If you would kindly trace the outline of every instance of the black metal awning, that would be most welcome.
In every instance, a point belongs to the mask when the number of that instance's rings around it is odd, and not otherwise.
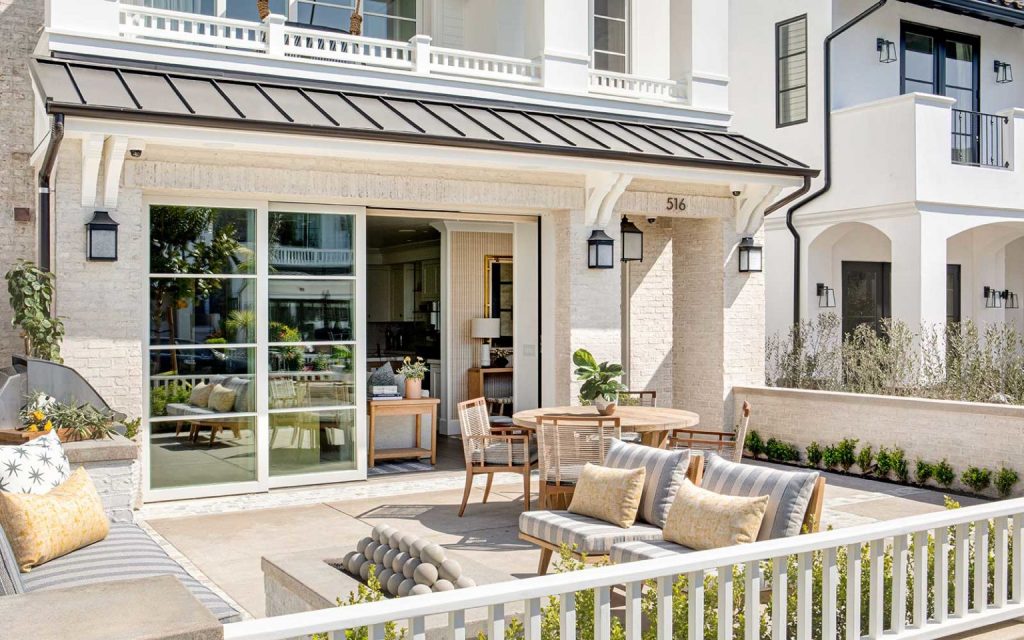
[[[911,3],[1007,25],[1019,28],[1024,28],[1024,1],[1020,0],[902,0]]]
[[[184,70],[82,60],[38,58],[31,61],[32,73],[48,112],[74,116],[327,136],[343,138],[536,153],[706,168],[717,168],[802,177],[817,175],[818,171],[747,137],[723,131],[684,127],[670,121],[622,118],[578,111],[556,111],[424,94],[400,94],[322,83],[286,83],[276,79],[243,75],[204,75]]]

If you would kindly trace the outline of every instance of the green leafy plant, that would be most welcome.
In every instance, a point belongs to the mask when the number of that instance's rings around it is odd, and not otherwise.
[[[905,483],[909,481],[910,474],[909,463],[903,450],[897,447],[890,451],[890,463],[891,471],[900,482]]]
[[[836,464],[845,471],[849,471],[856,461],[856,449],[859,441],[856,439],[847,438],[842,440],[837,444],[835,449],[836,453]]]
[[[857,455],[857,465],[861,470],[861,472],[866,474],[873,472],[873,467],[875,459],[875,455],[872,447],[869,445],[861,448]]]
[[[422,357],[416,357],[415,362],[408,355],[403,359],[403,364],[397,372],[407,379],[418,380],[422,380],[425,376],[428,369],[427,365]]]
[[[125,433],[125,437],[129,439],[133,439],[139,434],[141,423],[141,417],[137,417],[135,418],[124,421]]]
[[[331,363],[330,358],[325,354],[320,354],[315,357],[313,361],[312,366],[313,371],[318,371],[320,372],[329,370]]]
[[[918,483],[924,485],[935,475],[935,466],[927,461],[921,459],[917,459],[915,467],[915,476]]]
[[[876,457],[877,462],[874,474],[881,478],[888,478],[893,468],[892,452],[885,447],[880,447]]]
[[[769,459],[782,462],[799,462],[801,457],[799,450],[793,445],[781,441],[775,438],[770,438],[765,445],[765,453]]]
[[[934,474],[936,482],[941,486],[945,488],[950,488],[955,481],[956,477],[955,471],[945,458],[934,466]]]
[[[579,392],[580,401],[591,403],[600,397],[609,402],[615,402],[620,391],[625,391],[626,387],[619,381],[623,373],[623,368],[621,364],[605,362],[598,363],[592,354],[584,349],[579,349],[572,355],[572,361],[576,368],[574,372],[577,380],[583,383]]]
[[[386,597],[376,574],[376,566],[371,564],[365,585],[360,583],[355,591],[350,592],[346,600],[337,599],[337,605],[341,607],[383,601]],[[405,629],[400,629],[395,621],[389,621],[384,624],[384,640],[404,640],[407,634]],[[369,640],[369,630],[366,626],[353,629],[345,630],[344,634],[345,640]],[[329,640],[330,634],[312,634],[311,640]]]
[[[1010,496],[1014,487],[1019,482],[1019,475],[1016,471],[1003,467],[996,472],[993,484],[994,484],[1000,497],[1005,498]]]
[[[151,388],[150,393],[151,416],[163,416],[167,415],[166,408],[168,404],[187,403],[191,393],[192,385],[185,382],[176,381],[163,385],[155,386]]]
[[[755,429],[748,432],[745,442],[745,448],[755,459],[765,453],[765,444],[760,435]]]
[[[806,447],[805,452],[808,463],[816,468],[821,465],[823,458],[823,448],[815,441],[813,441]]]
[[[55,293],[55,277],[53,273],[39,269],[35,264],[29,261],[19,260],[6,274],[9,296],[9,302],[13,315],[11,322],[13,327],[20,327],[26,354],[32,357],[63,363],[60,353],[61,343],[66,332],[62,320],[51,312]]]
[[[839,457],[838,451],[834,445],[829,445],[824,448],[822,459],[823,466],[827,469],[833,469],[838,467],[839,463],[838,461]]]
[[[976,493],[982,493],[991,485],[992,473],[990,469],[971,466],[961,474],[961,482],[966,486]]]
[[[256,315],[253,310],[243,309],[235,309],[229,313],[224,323],[224,329],[229,335],[234,336],[234,341],[240,343],[246,343],[255,340],[254,332],[256,324]]]
[[[28,431],[44,431],[57,430],[62,440],[71,441],[109,438],[116,433],[114,426],[115,414],[110,410],[96,408],[87,403],[78,404],[73,401],[66,403],[47,397],[45,393],[35,392],[29,396],[28,401],[21,412],[21,420]]]

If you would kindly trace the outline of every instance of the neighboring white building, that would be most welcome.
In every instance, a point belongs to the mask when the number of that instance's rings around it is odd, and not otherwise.
[[[825,310],[842,316],[845,330],[888,316],[907,322],[914,329],[960,320],[1013,322],[1024,329],[1024,309],[1012,308],[1024,293],[1024,114],[1024,75],[1011,82],[1013,72],[1024,68],[1024,5],[1008,0],[889,0],[832,41],[832,183],[830,191],[796,211],[792,222],[800,238],[799,315],[804,321]],[[823,166],[823,45],[827,35],[876,4],[867,0],[742,0],[731,3],[731,100],[736,127],[813,166]],[[787,206],[768,216],[765,235],[766,284],[776,303],[766,312],[768,333],[786,332],[793,322],[794,239],[786,225]],[[823,186],[824,174],[814,181],[812,192]]]
[[[707,428],[732,427],[732,387],[763,382],[764,298],[762,274],[739,270],[740,240],[759,235],[763,209],[782,191],[800,186],[815,171],[729,129],[728,6],[719,0],[548,0],[364,2],[363,35],[348,34],[352,0],[271,0],[271,15],[258,19],[255,0],[178,1],[47,0],[44,32],[32,61],[5,40],[5,64],[33,76],[20,90],[35,94],[35,135],[22,142],[39,170],[54,156],[52,216],[36,215],[40,259],[58,276],[58,312],[67,319],[64,355],[116,408],[143,417],[146,498],[180,498],[367,477],[367,370],[405,355],[429,354],[431,393],[442,400],[438,425],[424,424],[419,440],[459,432],[455,404],[467,397],[480,344],[471,321],[482,316],[500,319],[500,338],[514,350],[507,388],[516,410],[575,401],[569,355],[580,346],[628,366],[630,388],[657,390],[659,404],[696,410]],[[201,415],[167,392],[177,384],[209,382],[215,374],[233,375],[234,403]],[[116,261],[89,260],[84,227],[102,210],[119,224]],[[619,226],[625,215],[644,232],[644,259],[622,268]],[[376,448],[413,447],[412,417],[376,431]],[[599,230],[613,238],[615,260],[606,268],[588,268],[588,239]],[[231,247],[224,258],[211,251],[201,269],[196,248]]]

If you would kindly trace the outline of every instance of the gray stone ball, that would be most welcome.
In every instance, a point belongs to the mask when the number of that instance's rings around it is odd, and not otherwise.
[[[402,573],[393,573],[389,578],[386,585],[387,591],[393,595],[398,595],[398,590],[400,585],[405,579]]]
[[[356,551],[351,551],[346,553],[341,562],[342,567],[346,568],[351,560],[354,556],[363,557],[363,553]]]
[[[439,545],[435,543],[431,543],[422,549],[420,555],[420,559],[425,562],[428,562],[436,566],[440,566],[442,562],[446,559],[446,555],[444,549]]]
[[[392,526],[388,525],[384,525],[381,530],[379,536],[379,542],[382,544],[389,544],[390,537],[397,531]]]
[[[412,579],[405,579],[399,584],[397,593],[399,597],[404,597],[408,596],[411,590],[416,584]]]
[[[374,542],[373,538],[369,537],[364,537],[358,541],[356,547],[356,551],[361,554],[364,552],[366,547],[369,543]]]
[[[378,564],[382,564],[385,553],[390,549],[384,545],[379,545],[374,549],[373,556],[373,561]]]
[[[409,594],[411,596],[422,595],[431,593],[432,591],[430,587],[423,584],[416,584],[410,589]]]
[[[372,560],[375,549],[381,546],[375,542],[370,542],[365,546],[363,553],[368,560]]]
[[[451,581],[440,579],[435,582],[432,586],[432,590],[437,592],[446,591],[450,591],[455,589],[455,585]]]
[[[348,573],[354,576],[358,576],[360,567],[366,560],[364,555],[360,553],[355,553],[346,561],[345,568],[347,569]]]
[[[421,564],[420,560],[414,558],[410,558],[403,566],[403,575],[407,578],[411,579],[412,578],[417,567]]]
[[[398,541],[399,545],[399,549],[403,552],[409,552],[410,547],[413,542],[418,538],[410,533],[406,533],[399,536]]]
[[[409,552],[412,557],[416,558],[420,558],[421,553],[424,548],[430,544],[430,542],[423,538],[418,538],[409,545]]]
[[[379,580],[379,577],[386,568],[384,565],[380,564],[375,564],[373,565],[374,571],[374,575],[378,577]]]
[[[377,574],[377,579],[381,586],[381,588],[386,590],[386,586],[389,579],[394,575],[394,571],[389,568],[385,567],[381,572]]]
[[[429,587],[438,579],[438,569],[434,565],[427,563],[422,563],[415,568],[413,578],[417,584],[425,585]]]
[[[359,571],[359,575],[362,581],[366,581],[368,579],[370,567],[374,565],[369,561],[364,561],[360,566]]]
[[[370,537],[376,542],[380,543],[383,532],[388,528],[388,524],[380,523],[374,526],[371,531]]]
[[[399,552],[393,557],[392,564],[392,569],[396,572],[402,572],[406,562],[411,559],[408,553]]]
[[[397,550],[389,548],[384,554],[382,561],[382,564],[391,569],[395,558],[400,552]]]
[[[453,582],[457,581],[462,575],[462,569],[458,562],[453,559],[447,558],[438,566],[440,578]]]
[[[467,588],[476,586],[475,581],[468,577],[463,575],[454,583],[456,588],[459,589]]]

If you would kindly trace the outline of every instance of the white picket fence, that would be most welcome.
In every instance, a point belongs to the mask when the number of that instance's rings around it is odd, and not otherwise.
[[[688,578],[686,616],[689,639],[734,640],[835,638],[844,620],[846,640],[865,638],[921,640],[943,637],[1024,616],[1022,569],[1024,499],[1017,499],[784,539],[679,555],[673,558],[630,563],[391,600],[241,622],[224,626],[226,640],[279,640],[326,632],[332,640],[344,638],[344,631],[368,627],[370,640],[384,640],[385,623],[398,622],[408,628],[407,640],[426,640],[426,617],[447,613],[449,623],[444,638],[466,640],[468,610],[487,609],[487,640],[504,640],[507,631],[506,606],[523,601],[522,626],[525,640],[542,640],[542,607],[553,597],[559,604],[559,639],[577,639],[576,599],[581,591],[594,592],[593,640],[610,640],[612,625],[612,589],[624,592],[623,626],[627,640],[640,640],[643,628],[655,628],[658,640],[680,637],[681,621],[673,619],[672,585],[680,575]],[[771,602],[771,611],[786,611],[788,599],[795,592],[795,629],[788,627],[786,615],[771,616],[763,635],[759,624],[738,625],[738,613],[748,621],[762,618]],[[705,585],[712,585],[717,591],[717,628],[705,629]],[[656,615],[645,620],[641,604],[644,591],[654,589]],[[929,579],[928,539],[935,541],[934,581]],[[847,564],[845,601],[840,601],[840,569]],[[743,601],[734,604],[734,574],[743,586]],[[891,563],[891,598],[886,599],[886,563]],[[786,569],[795,558],[795,584],[791,584]],[[841,557],[861,559],[866,548],[866,574],[860,561],[847,563]],[[861,627],[862,599],[866,599],[866,626]],[[934,594],[934,610],[929,612],[928,591]],[[973,557],[991,560],[991,576],[988,562],[974,562]]]

